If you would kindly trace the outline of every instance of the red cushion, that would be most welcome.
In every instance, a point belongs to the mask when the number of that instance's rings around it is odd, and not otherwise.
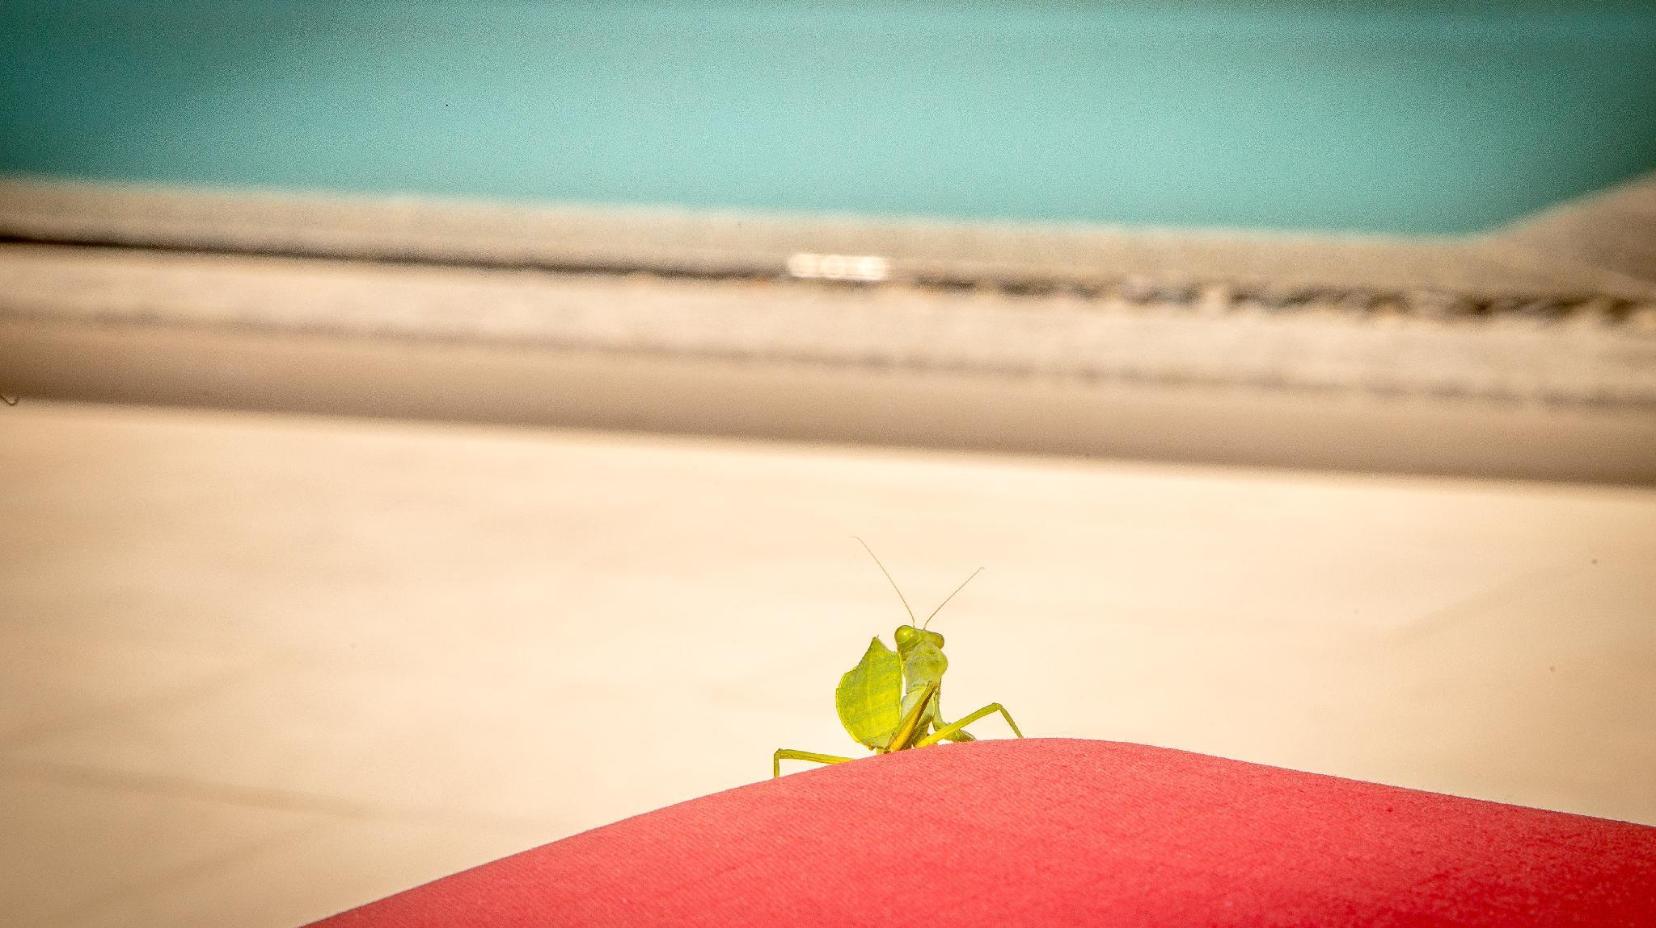
[[[322,922],[330,928],[351,926],[748,925],[916,924],[930,926],[1073,924],[1113,926],[1444,926],[1579,925],[1656,926],[1656,828],[1389,787],[1137,745],[1092,741],[1035,739],[936,746],[805,772],[704,797],[584,833],[435,882]]]

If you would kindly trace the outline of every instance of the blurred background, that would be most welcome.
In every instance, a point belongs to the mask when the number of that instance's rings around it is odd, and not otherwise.
[[[875,633],[888,637],[904,613],[851,536],[868,538],[918,609],[988,568],[938,619],[949,640],[948,715],[999,699],[1031,736],[1126,740],[1505,802],[1656,824],[1656,289],[1656,19],[1646,3],[1105,3],[21,3],[0,8],[0,835],[0,901],[18,925],[296,925],[463,868],[660,806],[764,779],[775,747],[846,753],[831,690]]]

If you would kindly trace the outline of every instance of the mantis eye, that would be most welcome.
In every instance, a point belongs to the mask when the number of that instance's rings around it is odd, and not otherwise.
[[[920,636],[922,632],[911,625],[904,625],[897,628],[894,634],[895,641],[900,648],[913,644]]]

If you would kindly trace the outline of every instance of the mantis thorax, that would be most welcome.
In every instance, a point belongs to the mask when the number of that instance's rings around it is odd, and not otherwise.
[[[897,628],[894,634],[899,655],[903,661],[904,676],[910,689],[941,678],[948,665],[947,658],[943,655],[944,638],[941,634],[909,625],[904,625]]]

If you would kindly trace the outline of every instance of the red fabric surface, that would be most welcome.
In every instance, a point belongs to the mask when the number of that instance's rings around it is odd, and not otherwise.
[[[1656,828],[1400,789],[1143,746],[1107,742],[1033,739],[944,745],[813,770],[708,796],[594,830],[431,883],[319,923],[330,928],[410,926],[863,925],[985,926],[1071,924],[1110,926],[1656,926]]]

